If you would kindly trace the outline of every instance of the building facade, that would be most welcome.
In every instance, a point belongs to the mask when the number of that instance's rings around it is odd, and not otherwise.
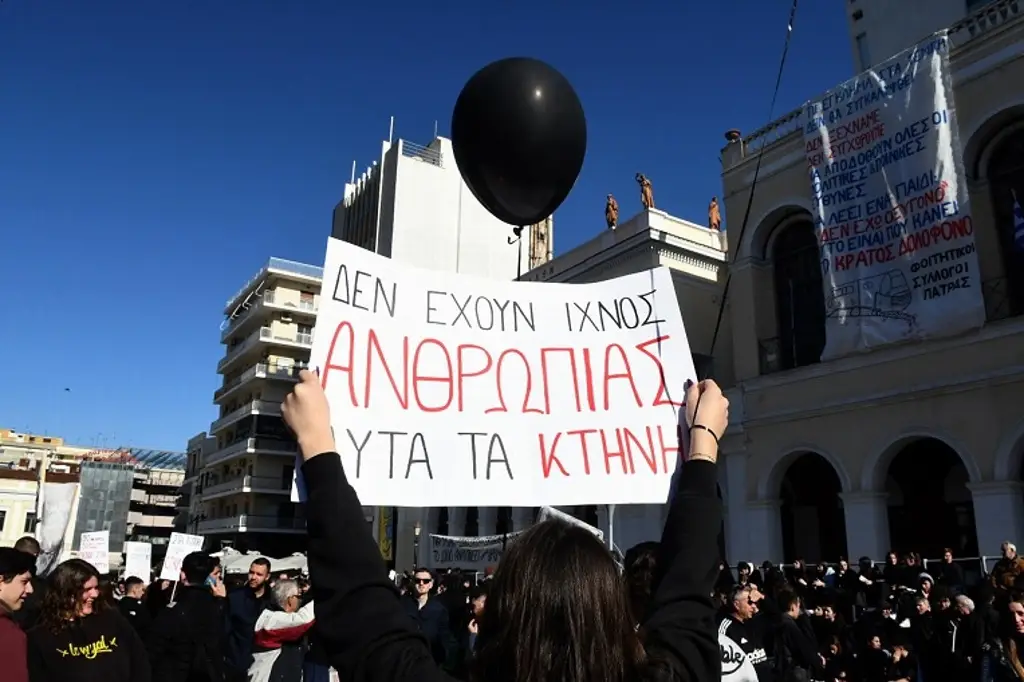
[[[426,147],[403,140],[383,142],[380,160],[345,186],[343,198],[334,210],[332,232],[334,237],[415,267],[499,279],[511,280],[550,258],[553,251],[553,220],[549,218],[533,226],[526,226],[518,240],[513,233],[513,227],[497,220],[481,205],[463,181],[456,164],[450,139],[437,137]]]
[[[1001,23],[1007,15],[1018,11],[1016,0],[1003,2],[988,0],[929,0],[925,9],[921,3],[903,0],[850,0],[845,6],[849,27],[855,72],[859,73],[903,50],[915,41],[950,26],[961,26],[967,31],[966,38]]]
[[[281,418],[281,403],[296,381],[298,370],[308,365],[323,269],[274,257],[227,302],[221,336],[226,352],[216,368],[224,380],[213,396],[220,416],[211,424],[208,437],[200,435],[190,441],[186,476],[193,482],[188,528],[213,540],[215,547],[230,545],[282,557],[305,548],[305,523],[301,506],[290,501],[297,445]]]
[[[996,555],[1003,540],[1024,540],[1024,496],[1021,483],[1024,440],[1024,252],[1013,248],[1013,195],[1024,196],[1024,92],[1017,85],[1024,76],[1024,23],[1016,1],[999,1],[951,25],[951,70],[987,320],[982,329],[957,337],[887,347],[822,363],[824,320],[821,274],[799,110],[731,143],[722,151],[724,208],[735,231],[746,210],[759,153],[764,152],[747,228],[735,247],[728,311],[732,324],[732,368],[737,391],[732,408],[741,416],[723,443],[728,546],[730,560],[835,559],[840,556],[882,558],[891,547],[936,559],[947,546],[960,556]],[[903,38],[878,38],[886,53],[898,52],[935,27],[910,26],[887,14],[884,23],[904,31]],[[848,9],[862,8],[866,22],[870,8],[892,3],[855,0]],[[904,11],[925,15],[915,4]]]

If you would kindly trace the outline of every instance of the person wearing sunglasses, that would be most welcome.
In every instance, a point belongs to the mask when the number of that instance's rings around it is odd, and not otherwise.
[[[449,613],[441,601],[431,594],[435,585],[434,577],[429,569],[419,567],[414,573],[412,581],[412,590],[404,601],[405,610],[417,624],[420,631],[427,640],[432,655],[436,663],[443,665],[447,662],[454,649],[454,639],[451,632]]]

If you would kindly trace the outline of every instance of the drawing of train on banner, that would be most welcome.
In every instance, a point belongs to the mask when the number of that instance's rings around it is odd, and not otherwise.
[[[826,309],[827,317],[835,317],[842,321],[849,317],[876,317],[902,320],[913,326],[916,320],[915,316],[904,311],[912,304],[913,294],[905,275],[901,269],[893,269],[886,272],[847,282],[833,288],[826,301]]]

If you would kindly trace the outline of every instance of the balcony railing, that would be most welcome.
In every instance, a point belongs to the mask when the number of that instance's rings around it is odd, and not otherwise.
[[[758,343],[759,365],[760,375],[764,375],[776,373],[782,371],[783,367],[780,340],[777,336],[772,338],[759,339]]]
[[[207,461],[205,466],[211,466],[237,457],[244,454],[249,454],[257,452],[264,452],[272,454],[291,454],[297,451],[297,445],[293,442],[289,442],[267,438],[247,437],[211,454]]]
[[[417,159],[438,167],[442,167],[443,163],[442,153],[439,149],[420,145],[403,140],[401,140],[401,147],[403,156]]]
[[[242,324],[255,316],[258,311],[263,310],[265,306],[272,306],[280,309],[300,311],[315,316],[318,308],[314,301],[305,300],[289,301],[279,298],[275,290],[269,290],[262,293],[258,301],[253,302],[250,307],[230,320],[221,333],[221,342],[226,341]]]
[[[254,490],[276,493],[290,493],[291,483],[285,484],[281,478],[246,475],[207,487],[203,493],[204,497],[225,493],[238,492],[250,492]]]
[[[225,356],[217,365],[217,371],[220,372],[226,367],[243,354],[252,348],[261,340],[263,328],[249,334],[243,341],[231,348]]]
[[[198,525],[198,531],[202,533],[235,531],[240,532],[265,531],[304,531],[306,527],[306,519],[298,518],[287,518],[265,515],[241,514],[242,515],[203,520]]]
[[[254,400],[231,412],[213,422],[210,427],[210,432],[215,433],[219,431],[223,428],[241,419],[254,414],[281,416],[281,407],[280,403],[258,400]]]
[[[986,321],[994,322],[1019,316],[1024,314],[1021,303],[1014,294],[1011,281],[1008,277],[989,279],[981,283],[986,312]]]
[[[237,293],[226,302],[226,307],[230,307],[253,286],[259,281],[265,278],[270,271],[275,270],[316,280],[321,280],[323,276],[322,268],[289,260],[272,257]]]
[[[298,371],[306,365],[279,365],[275,363],[258,363],[245,371],[239,376],[225,384],[214,392],[214,399],[219,400],[237,387],[254,378],[273,378],[285,380],[297,380]]]
[[[949,29],[949,36],[955,52],[963,50],[965,45],[1007,23],[1020,17],[1020,0],[999,0],[979,9],[964,19],[952,25]],[[800,129],[800,117],[802,106],[786,114],[769,124],[744,137],[742,143],[745,149],[745,156],[749,157],[764,148],[773,146]]]

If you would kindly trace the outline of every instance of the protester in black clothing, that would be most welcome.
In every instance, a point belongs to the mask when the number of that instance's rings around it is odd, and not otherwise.
[[[19,625],[26,632],[34,626],[38,620],[41,606],[46,590],[46,582],[42,577],[36,576],[33,569],[33,576],[31,581],[32,591],[24,601],[20,610],[11,614],[12,620]],[[41,552],[41,548],[35,537],[25,536],[15,542],[13,548],[37,558]]]
[[[253,641],[255,625],[260,615],[272,602],[269,589],[270,563],[267,559],[261,557],[254,560],[250,565],[247,584],[229,593],[226,613],[227,648],[225,653],[226,657],[227,673],[229,681],[245,682],[248,678],[248,671],[253,661]]]
[[[205,553],[192,552],[183,559],[174,605],[162,611],[153,622],[147,644],[155,682],[224,682],[224,635],[221,625],[223,621],[223,599],[226,594],[223,584],[217,579],[211,587],[207,583],[215,565],[214,559]]]
[[[36,682],[149,682],[151,678],[144,645],[132,627],[115,609],[108,606],[99,596],[99,574],[91,564],[79,559],[71,559],[60,564],[49,577],[48,589],[43,601],[38,622],[28,633],[28,652],[30,680]]]
[[[919,663],[905,642],[899,641],[893,645],[891,658],[887,674],[888,682],[916,682],[918,678]],[[925,674],[923,679],[934,679]]]
[[[954,595],[962,593],[964,588],[964,575],[962,567],[953,561],[953,553],[951,548],[945,548],[942,563],[938,565],[930,564],[930,570],[937,579],[939,584],[952,591]]]
[[[776,633],[774,654],[780,682],[802,682],[818,678],[824,671],[824,658],[819,654],[816,640],[808,617],[802,613],[802,603],[797,593],[790,591],[784,591],[778,595],[778,603],[783,615]]]
[[[773,661],[769,659],[761,628],[754,626],[753,622],[757,614],[757,609],[751,594],[751,588],[747,586],[736,586],[726,601],[718,625],[718,633],[727,637],[741,649],[756,672],[759,682],[769,682],[774,679],[772,672]]]
[[[124,594],[117,604],[119,611],[134,628],[145,643],[152,620],[151,614],[144,601],[145,591],[145,585],[142,579],[132,575],[124,581]]]
[[[413,591],[402,599],[402,605],[405,611],[416,624],[427,642],[435,662],[440,666],[452,662],[455,641],[452,634],[449,611],[438,597],[430,595],[434,585],[434,577],[429,569],[419,568],[413,574]]]
[[[728,402],[712,381],[686,387],[687,423],[691,425],[689,460],[683,465],[663,536],[653,599],[642,627],[645,633],[646,657],[637,637],[617,568],[607,548],[587,530],[553,521],[537,524],[512,542],[489,585],[488,601],[480,621],[474,678],[488,682],[538,682],[555,679],[570,682],[623,682],[651,676],[694,682],[719,680],[721,668],[710,597],[717,573],[718,535],[723,517],[717,490],[717,440],[728,424]],[[307,488],[308,555],[319,628],[341,681],[422,682],[447,679],[438,669],[414,622],[406,615],[376,545],[366,532],[362,508],[336,456],[327,401],[316,375],[303,370],[298,384],[282,405],[284,418],[298,438]]]

